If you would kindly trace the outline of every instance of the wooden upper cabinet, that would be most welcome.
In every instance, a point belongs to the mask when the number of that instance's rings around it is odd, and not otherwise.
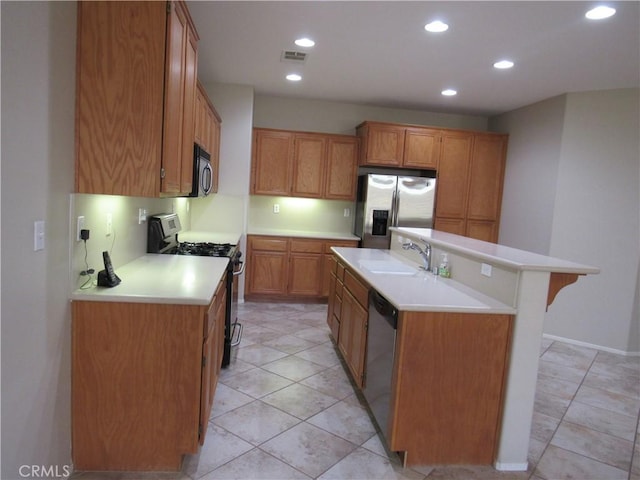
[[[252,173],[251,194],[280,195],[290,195],[290,188],[291,169],[293,154],[294,136],[292,132],[262,129],[254,129],[253,138],[253,150]]]
[[[209,154],[213,173],[212,184],[212,192],[218,192],[219,175],[221,119],[200,82],[197,82],[195,100],[195,109],[194,113],[195,121],[194,141]]]
[[[197,35],[186,6],[183,2],[171,2],[168,10],[166,2],[78,2],[76,134],[76,192],[152,197],[185,194],[190,180],[183,168],[191,173],[193,158],[193,108],[197,62]],[[165,178],[161,182],[162,168]],[[185,139],[192,144],[187,147]]]
[[[421,169],[436,169],[438,165],[441,131],[437,129],[426,127],[411,126],[373,122],[365,122],[357,127],[357,134],[362,140],[363,145],[360,158],[360,165],[401,167]]]
[[[324,192],[324,181],[326,166],[326,154],[327,142],[325,137],[321,135],[312,135],[296,134],[294,142],[293,180],[292,184],[291,195],[295,196],[321,198]]]
[[[358,138],[353,136],[289,131],[254,128],[251,194],[257,194],[351,200],[355,199],[357,170]]]
[[[442,141],[436,191],[436,217],[444,217],[465,218],[466,214],[469,171],[473,134],[464,132],[445,132],[442,136]]]
[[[358,138],[354,137],[330,136],[328,142],[325,190],[325,198],[330,199],[353,200],[356,195],[357,178]]]
[[[474,134],[470,175],[472,180],[470,183],[467,215],[469,219],[497,221],[500,215],[502,192],[504,177],[504,160],[506,156],[507,136],[494,134]]]
[[[360,165],[400,166],[403,158],[405,127],[397,125],[366,122],[357,127],[357,135],[362,138],[362,147]]]
[[[405,132],[405,139],[403,160],[402,165],[406,167],[422,169],[437,169],[440,149],[440,142],[441,132],[438,130],[419,128],[407,128]]]

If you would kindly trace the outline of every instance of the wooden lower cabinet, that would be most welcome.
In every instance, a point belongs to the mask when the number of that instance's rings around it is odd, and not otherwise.
[[[513,316],[497,314],[473,314],[467,313],[400,311],[397,328],[388,425],[382,425],[390,451],[402,452],[407,465],[430,464],[493,464],[497,451],[512,331]],[[330,279],[330,293],[327,320],[333,337],[355,383],[360,389],[365,386],[367,376],[366,367],[368,313],[366,300],[369,286],[336,257]]]
[[[76,470],[99,471],[125,470],[136,471],[166,470],[176,471],[180,469],[183,455],[196,453],[204,438],[221,364],[224,335],[225,298],[226,290],[222,281],[209,306],[82,301],[72,302],[72,457]]]
[[[357,240],[351,241],[309,238],[248,235],[247,263],[248,277],[246,295],[251,298],[268,297],[288,298],[292,299],[301,298],[326,298],[329,294],[329,289],[331,246],[342,246],[357,247]]]

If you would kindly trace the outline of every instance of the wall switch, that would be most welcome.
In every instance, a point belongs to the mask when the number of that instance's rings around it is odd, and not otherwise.
[[[34,251],[39,251],[44,249],[45,243],[45,221],[34,221]]]
[[[274,204],[273,205],[273,212],[274,214],[278,214],[280,211],[280,205],[276,203]]]
[[[81,236],[81,232],[85,227],[85,217],[83,216],[78,216],[77,219],[76,241],[80,241],[82,240]]]
[[[345,208],[344,211],[344,217],[350,217],[350,208]]]
[[[492,266],[488,264],[482,263],[481,268],[481,274],[487,277],[491,277],[492,275]]]
[[[113,220],[112,213],[107,213],[106,218],[106,236],[110,236],[112,234],[113,226]]]

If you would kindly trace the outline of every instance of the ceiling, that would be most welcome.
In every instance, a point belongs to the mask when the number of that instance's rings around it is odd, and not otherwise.
[[[189,8],[199,34],[199,77],[202,83],[212,82],[251,85],[257,94],[337,101],[379,106],[488,116],[508,111],[568,92],[634,87],[640,86],[640,1],[607,2],[618,11],[612,18],[598,21],[587,20],[583,14],[596,3],[579,1],[520,2],[450,1],[446,2],[402,1],[298,1],[282,2],[260,1],[191,1]],[[281,62],[282,50],[305,51],[308,55],[304,65]],[[425,32],[424,24],[439,18],[450,25],[448,32],[437,34]],[[504,58],[512,60],[516,66],[509,70],[496,70],[493,63]],[[306,36],[316,41],[314,48],[296,47],[294,40]],[[295,83],[285,80],[285,74],[299,72],[304,79]],[[446,88],[455,88],[459,93],[453,97],[443,97],[440,92]]]

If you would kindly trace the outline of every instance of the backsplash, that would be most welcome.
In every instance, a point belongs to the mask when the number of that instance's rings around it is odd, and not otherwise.
[[[329,200],[324,200],[308,198],[282,197],[255,195],[250,197],[249,206],[249,216],[248,221],[249,231],[269,229],[288,230],[311,232],[346,233],[353,233],[353,220],[355,203],[351,201]],[[348,216],[344,217],[347,209]],[[275,209],[279,213],[274,213]]]
[[[70,200],[69,228],[70,246],[70,290],[72,291],[80,287],[89,277],[78,274],[88,268],[94,269],[93,279],[97,278],[97,273],[103,269],[102,251],[109,251],[116,274],[119,267],[146,253],[147,243],[147,222],[138,223],[139,209],[146,209],[148,216],[160,213],[177,212],[181,221],[183,230],[190,230],[190,198],[150,198],[84,194],[72,194]],[[77,220],[78,216],[84,216],[84,228],[90,230],[90,236],[86,243],[86,253],[84,241],[77,241]],[[111,234],[107,235],[107,215],[111,213]]]

